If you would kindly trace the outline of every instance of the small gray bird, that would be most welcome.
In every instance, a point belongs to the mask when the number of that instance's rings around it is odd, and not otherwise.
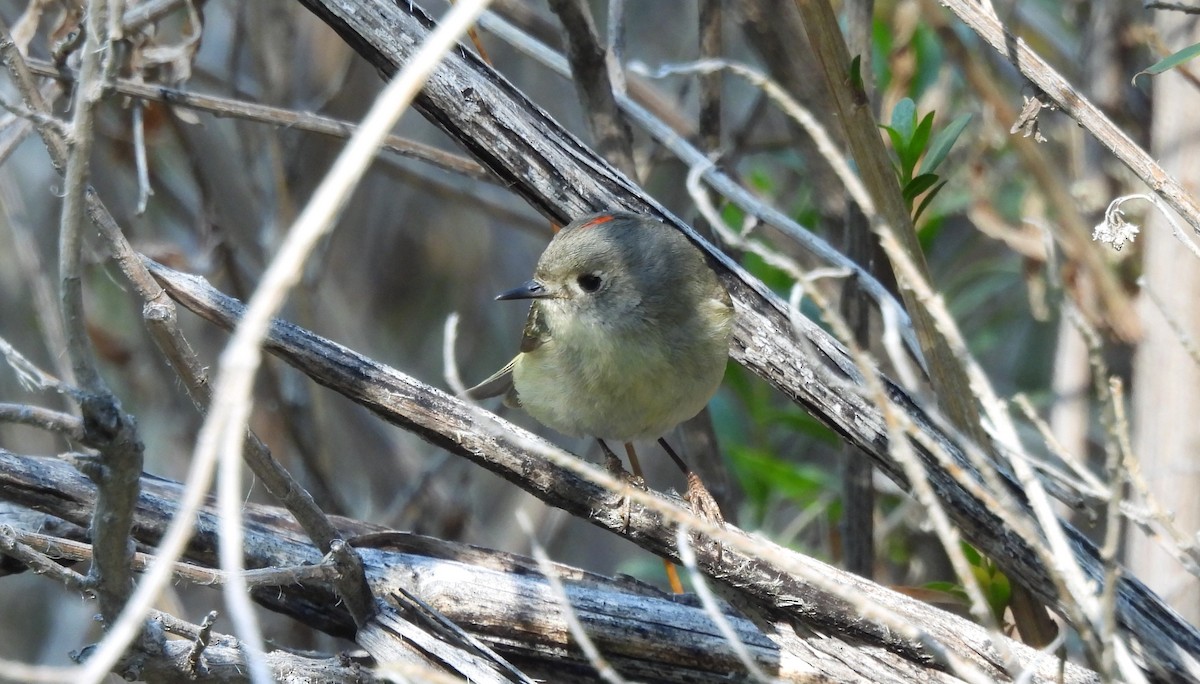
[[[658,220],[627,212],[608,212],[582,217],[560,230],[540,256],[533,280],[497,296],[496,300],[533,299],[517,356],[501,370],[467,392],[476,399],[504,394],[507,405],[522,407],[539,422],[569,436],[595,436],[610,455],[604,440],[630,441],[660,438],[670,429],[699,413],[717,390],[724,374],[732,332],[733,309],[730,297],[700,252],[683,234]],[[687,469],[661,438],[660,442],[686,473]]]

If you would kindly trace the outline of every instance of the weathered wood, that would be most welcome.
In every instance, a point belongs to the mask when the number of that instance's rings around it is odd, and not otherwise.
[[[529,675],[556,682],[597,681],[597,676],[567,632],[564,607],[534,559],[400,532],[340,517],[334,521],[361,553],[374,594],[387,597],[402,587],[492,647]],[[614,579],[559,564],[550,564],[564,586],[571,608],[606,658],[626,676],[649,682],[723,682],[745,678],[745,669],[696,597],[670,595],[631,579]],[[802,601],[781,593],[776,618],[752,621],[726,605],[724,614],[757,663],[768,674],[789,681],[861,682],[962,681],[941,670],[928,656],[870,636],[869,630],[837,628],[819,616],[833,602],[816,594]],[[63,460],[0,452],[0,498],[72,522],[86,522],[95,499],[95,486]],[[813,569],[920,624],[964,660],[998,681],[1009,681],[985,631],[963,619],[815,561],[808,561]],[[288,567],[319,561],[319,555],[285,509],[246,504],[246,567]],[[355,624],[326,586],[300,583],[256,590],[256,599],[313,627],[336,635],[353,636]],[[135,517],[135,538],[146,549],[156,544],[175,511],[180,485],[145,475]],[[191,563],[216,566],[217,509],[210,501],[197,516],[197,531],[185,556]],[[1057,661],[1014,642],[1006,642],[1021,667],[1033,668],[1035,681],[1054,681]],[[1067,665],[1063,682],[1098,682],[1093,673]],[[550,478],[571,476],[545,463]]]

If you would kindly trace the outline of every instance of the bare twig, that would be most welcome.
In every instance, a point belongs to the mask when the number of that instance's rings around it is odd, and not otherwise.
[[[550,0],[550,7],[558,16],[566,32],[568,47],[567,52],[579,98],[597,148],[601,154],[630,178],[637,178],[633,155],[630,131],[617,105],[609,71],[610,63],[599,41],[589,7],[581,0]]]
[[[0,403],[0,422],[9,422],[33,426],[41,429],[60,434],[74,441],[83,441],[84,433],[82,420],[73,415],[34,406],[5,403]]]
[[[137,214],[141,215],[145,213],[150,196],[154,194],[150,184],[148,167],[146,155],[144,121],[144,104],[140,101],[135,101],[132,107],[132,125],[134,140],[134,152],[138,184],[138,191]]]
[[[81,404],[86,443],[99,448],[102,467],[92,471],[100,491],[92,527],[96,549],[89,575],[96,586],[101,613],[110,626],[117,617],[131,592],[131,553],[130,531],[142,465],[142,449],[131,417],[126,415],[98,372],[84,319],[81,262],[82,239],[91,148],[94,138],[95,109],[104,95],[104,76],[115,61],[116,37],[109,23],[110,10],[118,11],[123,2],[110,7],[109,0],[90,0],[87,10],[86,36],[81,64],[80,82],[72,105],[74,113],[64,167],[64,194],[59,235],[60,305],[72,368],[83,394]],[[37,100],[28,97],[32,88],[23,93],[31,109],[38,111]]]
[[[10,344],[6,339],[0,336],[0,354],[16,375],[19,383],[27,390],[50,390],[78,399],[80,391],[70,385],[64,383],[57,378],[41,369],[30,361]]]
[[[607,27],[607,43],[606,56],[609,66],[608,72],[611,79],[614,93],[621,95],[627,95],[627,87],[624,68],[625,34],[625,0],[610,0],[608,4]]]
[[[153,101],[210,113],[218,116],[239,118],[341,138],[350,137],[358,127],[354,123],[308,112],[302,112],[223,97],[190,92],[158,85],[150,85],[126,79],[118,79],[112,84],[115,92],[147,101]],[[449,172],[490,183],[496,183],[497,179],[476,162],[431,146],[394,135],[388,135],[381,148],[399,155],[431,164]],[[28,65],[30,72],[71,83],[78,77],[74,73],[40,60],[30,59]]]
[[[211,636],[211,631],[218,616],[218,612],[214,610],[209,612],[201,623],[192,648],[187,655],[187,673],[193,677],[197,675],[200,663],[204,650],[208,647]]]
[[[717,154],[721,148],[722,128],[722,79],[719,73],[714,72],[700,76],[698,128],[700,147],[711,155]],[[699,51],[702,59],[714,59],[722,56],[722,29],[723,25],[722,8],[722,0],[701,0],[699,10]]]
[[[317,563],[288,567],[273,567],[243,571],[243,577],[249,587],[277,587],[308,582],[332,582],[338,575],[332,563]],[[17,531],[12,534],[13,538],[34,550],[57,560],[88,561],[93,558],[93,547],[89,544],[39,533]],[[181,582],[205,586],[219,586],[229,583],[225,573],[192,563],[176,562],[173,566],[174,579]],[[157,560],[155,556],[139,552],[134,555],[132,566],[135,571],[141,572],[151,567]]]
[[[1018,394],[1013,397],[1014,402],[1028,420],[1037,429],[1048,449],[1070,468],[1072,474],[1078,479],[1071,482],[1073,488],[1093,498],[1100,498],[1110,489],[1081,461],[1079,456],[1068,452],[1056,438],[1050,426],[1039,415],[1026,395]],[[1067,475],[1053,474],[1056,479],[1065,479]],[[1047,472],[1049,467],[1043,466],[1038,469]]]
[[[224,592],[236,632],[248,648],[254,681],[267,681],[268,675],[261,654],[261,639],[246,593],[238,578],[242,563],[242,531],[240,521],[241,455],[244,431],[250,408],[249,394],[255,372],[261,361],[260,344],[272,317],[300,276],[302,263],[320,237],[329,230],[387,134],[440,59],[453,46],[487,4],[486,0],[462,0],[429,36],[408,66],[385,88],[346,147],[296,221],[249,302],[246,313],[222,355],[213,393],[219,398],[197,438],[195,461],[210,461],[222,454],[218,492],[224,510],[220,566],[232,577],[231,590]]]
[[[1200,7],[1183,3],[1173,2],[1168,2],[1160,0],[1146,0],[1142,6],[1146,9],[1158,9],[1181,12],[1189,14],[1200,14]]]
[[[1018,69],[1023,76],[1029,79],[1060,109],[1087,130],[1176,211],[1196,230],[1200,230],[1200,207],[1193,195],[1115,124],[1022,40],[1005,29],[995,14],[972,0],[941,0],[941,4],[951,11]]]
[[[1106,512],[1106,524],[1104,542],[1100,550],[1106,566],[1104,587],[1100,596],[1100,619],[1097,628],[1098,636],[1103,642],[1111,643],[1118,639],[1116,616],[1116,583],[1122,569],[1118,561],[1121,541],[1124,537],[1124,520],[1120,511],[1120,504],[1124,497],[1125,481],[1122,464],[1128,461],[1132,454],[1132,448],[1129,442],[1129,428],[1124,405],[1124,394],[1120,380],[1115,376],[1108,379],[1110,399],[1105,402],[1112,414],[1110,418],[1112,433],[1116,436],[1114,448],[1107,449],[1105,471],[1111,490]],[[1115,650],[1107,649],[1103,653],[1101,672],[1112,679],[1118,675]]]
[[[108,0],[90,0],[87,12],[86,38],[79,82],[72,108],[74,114],[70,127],[70,145],[67,150],[64,177],[65,185],[59,243],[60,304],[67,335],[68,350],[80,389],[102,395],[106,390],[96,368],[96,363],[86,330],[83,311],[80,260],[84,214],[84,198],[94,134],[94,111],[102,96],[106,55],[110,55],[114,46],[107,41]]]
[[[462,379],[459,370],[455,354],[459,317],[456,312],[447,316],[443,329],[443,370],[447,385],[457,396],[465,396],[467,388]]]
[[[34,229],[28,223],[25,199],[16,184],[0,181],[0,211],[11,232],[15,255],[15,267],[20,270],[23,281],[30,290],[34,306],[33,312],[46,349],[65,386],[74,387],[75,381],[70,362],[65,353],[66,343],[61,319],[58,315],[52,269],[48,269],[38,248]],[[77,397],[69,394],[66,399],[73,402]],[[13,173],[11,167],[3,173]],[[0,348],[8,345],[0,341]]]
[[[0,551],[19,560],[35,572],[49,576],[67,587],[86,595],[92,595],[94,592],[88,578],[73,570],[57,563],[51,558],[35,549],[18,538],[18,532],[10,526],[4,524],[0,529]]]

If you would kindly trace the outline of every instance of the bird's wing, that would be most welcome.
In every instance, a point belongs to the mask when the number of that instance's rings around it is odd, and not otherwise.
[[[531,306],[526,324],[523,330],[519,349],[523,353],[529,353],[541,347],[552,335],[546,321],[540,302],[534,302]]]
[[[512,392],[513,388],[513,370],[515,358],[501,369],[477,385],[467,390],[466,394],[470,399],[480,400]]]
[[[521,408],[521,403],[513,381],[513,369],[517,359],[515,358],[501,369],[479,384],[467,390],[466,394],[470,399],[478,400],[503,395],[505,405],[515,408]],[[550,332],[540,305],[535,301],[531,306],[520,344],[520,350],[522,354],[531,352],[541,347],[550,337]]]

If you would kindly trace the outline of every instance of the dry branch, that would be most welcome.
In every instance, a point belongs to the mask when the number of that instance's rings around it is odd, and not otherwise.
[[[554,681],[596,681],[596,675],[568,636],[564,613],[536,560],[486,549],[398,532],[340,517],[333,522],[359,549],[374,593],[384,596],[407,591],[504,655],[528,675]],[[608,578],[566,566],[554,565],[574,610],[606,657],[625,675],[649,682],[724,682],[744,671],[734,652],[696,598],[671,596],[633,580]],[[802,602],[780,594],[775,611],[752,620],[727,607],[726,617],[762,669],[788,681],[823,675],[823,681],[959,681],[923,655],[871,637],[863,628],[836,627],[822,612],[838,607],[815,592]],[[60,459],[16,455],[0,450],[0,490],[8,500],[69,521],[86,522],[95,501],[95,486]],[[1008,681],[989,645],[992,636],[964,620],[825,565],[810,562],[814,568],[920,623],[946,641],[946,646],[999,681]],[[321,559],[286,510],[248,503],[246,511],[246,566],[283,567],[317,562]],[[309,581],[255,590],[255,597],[266,605],[331,634],[352,637],[356,626],[328,586]],[[143,481],[135,519],[135,539],[144,546],[155,545],[175,512],[180,486],[148,475]],[[217,507],[211,502],[202,509],[187,556],[191,563],[213,567],[216,563]],[[1034,681],[1053,681],[1058,661],[1019,644],[1009,643],[1023,665],[1036,667]],[[375,625],[356,637],[375,656],[381,651],[371,640],[391,622]],[[1092,673],[1068,665],[1064,682],[1097,682]],[[579,479],[542,461],[547,479]],[[344,359],[331,358],[328,371],[351,370]],[[597,515],[610,515],[611,510],[596,509]],[[329,352],[314,345],[312,352]]]

